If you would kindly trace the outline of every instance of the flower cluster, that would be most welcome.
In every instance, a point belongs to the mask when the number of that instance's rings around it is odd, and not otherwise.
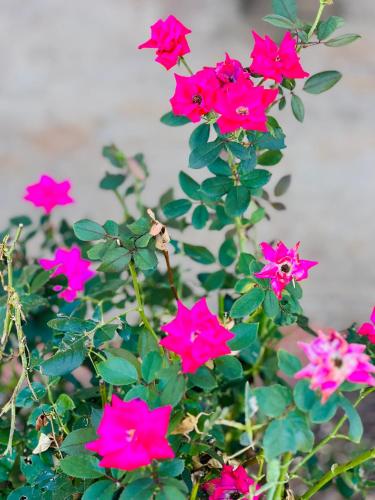
[[[199,122],[202,117],[212,113],[222,134],[232,133],[240,129],[266,132],[266,112],[278,96],[278,89],[274,87],[273,82],[279,83],[285,78],[297,79],[309,76],[302,68],[296,48],[296,41],[288,31],[279,46],[267,36],[263,39],[257,33],[253,32],[255,43],[251,56],[252,61],[249,67],[244,67],[239,60],[233,59],[227,54],[224,61],[217,63],[215,67],[206,67],[187,77],[176,74],[176,90],[170,101],[174,114],[188,117],[193,122]],[[159,20],[152,28],[152,38],[138,48],[152,47],[157,49],[157,60],[169,69],[181,59],[189,50],[184,36],[189,32],[174,16],[169,16],[166,21]],[[262,76],[262,80],[256,85],[253,80]],[[263,83],[270,79],[270,87],[266,88]],[[168,55],[167,65],[165,59]]]
[[[363,344],[348,343],[344,337],[338,332],[334,330],[327,334],[321,331],[316,339],[310,343],[299,342],[299,344],[309,360],[309,364],[294,375],[296,379],[307,378],[311,380],[311,389],[321,391],[323,404],[333,394],[344,381],[372,386],[375,386],[375,378],[370,374],[375,373],[375,366],[371,364],[369,356],[364,353],[366,348]]]

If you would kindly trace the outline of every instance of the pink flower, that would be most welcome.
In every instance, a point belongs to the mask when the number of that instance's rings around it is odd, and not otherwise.
[[[43,207],[46,214],[50,214],[54,207],[60,205],[66,205],[74,202],[74,200],[70,197],[68,193],[71,188],[71,184],[69,180],[66,180],[60,183],[56,181],[51,177],[47,175],[42,175],[38,183],[27,186],[26,189],[27,193],[25,194],[24,199],[33,203],[37,207]]]
[[[225,60],[216,64],[215,71],[217,77],[219,81],[222,86],[226,86],[236,82],[242,78],[249,79],[249,73],[246,73],[241,63],[237,60],[233,59],[231,59],[227,52]]]
[[[263,39],[253,30],[253,36],[255,41],[255,45],[251,55],[253,59],[250,69],[253,73],[262,75],[263,77],[273,79],[277,82],[281,82],[283,78],[288,78],[295,79],[308,77],[309,73],[305,72],[302,67],[296,49],[296,42],[293,38],[290,32],[286,33],[279,47],[272,39],[267,36]]]
[[[197,72],[194,75],[186,77],[175,74],[176,84],[176,89],[174,94],[170,101],[174,114],[188,117],[193,122],[197,122],[201,120],[202,115],[206,114],[213,110],[215,99],[215,94],[220,85],[213,69],[207,68]]]
[[[375,344],[375,307],[374,307],[370,318],[371,324],[370,322],[366,322],[362,324],[358,330],[358,334],[362,335],[367,336],[370,342],[374,344]]]
[[[260,244],[264,256],[270,263],[265,265],[261,271],[253,275],[261,279],[270,279],[272,289],[280,301],[283,289],[292,281],[301,281],[307,278],[309,269],[318,264],[318,262],[300,259],[298,254],[299,242],[289,250],[281,240],[274,250],[270,245],[265,242]]]
[[[231,352],[226,343],[228,340],[232,339],[234,335],[222,326],[219,322],[216,316],[211,313],[207,306],[205,298],[201,298],[190,311],[179,300],[177,315],[171,322],[163,326],[161,329],[169,334],[159,342],[160,344],[169,350],[179,355],[182,359],[182,371],[185,373],[194,373],[198,368],[209,360],[228,354]]]
[[[250,477],[248,475],[246,471],[242,466],[238,466],[235,470],[233,466],[228,465],[224,465],[222,471],[220,478],[213,479],[203,484],[203,488],[209,494],[209,500],[223,500],[235,498],[234,494],[240,494],[240,496],[248,494],[251,486],[254,485],[254,480]],[[260,496],[252,496],[250,500],[258,500]],[[255,489],[259,489],[258,484]],[[247,495],[246,498],[250,498]]]
[[[78,292],[83,291],[85,283],[96,273],[90,269],[91,262],[81,258],[81,252],[79,247],[75,246],[70,249],[57,248],[54,259],[40,259],[39,264],[46,270],[54,269],[52,277],[59,275],[65,275],[68,281],[67,287],[59,293],[59,297],[68,302],[74,301]],[[60,291],[63,287],[57,286],[53,288],[56,291]]]
[[[155,24],[151,26],[151,38],[139,46],[138,49],[149,48],[156,48],[156,61],[163,65],[168,70],[177,64],[180,57],[190,52],[190,49],[186,39],[186,35],[192,32],[187,28],[177,19],[172,14],[164,21],[160,18]]]
[[[165,406],[150,410],[148,406],[144,401],[137,399],[125,402],[113,394],[111,404],[105,404],[103,415],[97,431],[100,439],[86,444],[86,448],[97,453],[103,457],[99,463],[100,467],[113,468],[129,471],[148,465],[154,460],[174,458],[174,453],[166,438],[172,406]]]
[[[307,356],[310,363],[304,368],[295,374],[296,379],[307,378],[311,380],[310,388],[314,390],[321,389],[323,404],[331,396],[344,381],[375,386],[375,378],[370,374],[375,372],[375,367],[370,362],[370,358],[364,353],[366,346],[361,344],[349,343],[336,331],[332,330],[329,334],[319,331],[319,336],[309,344],[302,342],[298,343]]]
[[[234,85],[228,86],[227,92],[218,92],[214,110],[221,115],[217,122],[222,134],[233,132],[240,128],[247,130],[255,130],[267,132],[266,121],[267,121],[266,112],[267,107],[274,101],[278,93],[277,89],[266,89],[261,86],[255,87],[250,80],[241,79]]]

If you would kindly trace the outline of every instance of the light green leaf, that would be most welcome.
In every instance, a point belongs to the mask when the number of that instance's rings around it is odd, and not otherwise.
[[[137,371],[133,364],[122,358],[111,357],[108,360],[100,362],[97,366],[98,371],[100,376],[108,383],[115,385],[128,385],[137,382],[138,378]]]

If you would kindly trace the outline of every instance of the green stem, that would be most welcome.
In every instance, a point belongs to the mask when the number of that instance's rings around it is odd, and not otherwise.
[[[235,217],[235,225],[238,239],[239,243],[239,247],[240,253],[245,253],[246,251],[246,245],[247,237],[246,239],[245,229],[242,223],[241,217]]]
[[[315,31],[318,24],[325,8],[326,4],[325,0],[320,0],[320,6],[315,19],[312,25],[308,34],[308,39],[309,41],[311,37]]]
[[[122,208],[123,212],[124,222],[126,222],[129,217],[129,213],[124,200],[120,193],[119,193],[118,189],[116,189],[113,191]]]
[[[375,458],[375,448],[372,449],[361,454],[354,459],[344,464],[332,467],[330,471],[325,474],[320,480],[301,497],[301,500],[306,500],[312,497],[316,493],[322,489],[326,484],[336,477],[351,469],[352,469],[369,460]]]
[[[141,295],[140,288],[138,281],[136,270],[133,262],[129,262],[129,268],[132,279],[134,289],[137,303],[138,307],[138,311],[141,318],[145,327],[153,336],[159,344],[159,339],[156,333],[152,327],[145,314],[143,303]]]
[[[280,474],[277,488],[274,496],[274,500],[280,500],[283,498],[284,492],[285,487],[286,477],[292,456],[293,455],[289,452],[284,455],[284,457],[280,470]]]
[[[199,489],[200,483],[198,482],[196,482],[193,487],[192,490],[190,497],[190,500],[196,500]]]
[[[180,56],[179,61],[180,59],[180,61],[184,66],[190,75],[193,75],[194,74],[192,70],[188,64],[183,56]]]
[[[347,415],[344,415],[338,422],[332,432],[321,441],[312,449],[310,453],[305,456],[302,461],[297,464],[292,471],[293,474],[298,470],[332,439],[338,438],[338,433],[346,421],[347,419]],[[357,407],[364,398],[375,390],[375,388],[371,387],[362,393],[358,398],[354,404],[354,407]]]

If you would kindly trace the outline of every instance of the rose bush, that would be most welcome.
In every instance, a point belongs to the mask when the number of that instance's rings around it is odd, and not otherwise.
[[[296,120],[304,121],[304,106],[298,88],[315,95],[328,90],[342,78],[338,71],[324,71],[310,76],[302,61],[303,49],[314,46],[339,47],[356,40],[357,34],[333,35],[344,21],[336,16],[321,17],[329,0],[321,0],[313,24],[298,19],[296,0],[273,0],[274,12],[264,20],[286,31],[280,44],[253,31],[254,45],[242,63],[226,54],[224,60],[193,73],[185,57],[190,51],[187,38],[192,32],[173,16],[152,25],[150,39],[138,47],[156,50],[156,60],[168,70],[176,67],[176,90],[170,101],[171,109],[160,120],[168,126],[198,125],[191,131],[189,165],[193,173],[179,172],[182,197],[169,189],[152,210],[141,201],[148,171],[143,154],[126,155],[112,144],[102,149],[110,167],[99,187],[115,194],[122,210],[118,221],[79,220],[72,226],[58,215],[72,202],[70,182],[42,175],[39,181],[25,188],[25,200],[43,213],[40,218],[14,217],[4,232],[0,249],[1,292],[0,301],[2,391],[0,480],[2,498],[10,499],[167,499],[309,498],[332,484],[347,498],[359,492],[364,498],[373,485],[375,450],[368,447],[357,406],[374,391],[375,317],[358,328],[354,323],[341,333],[333,329],[315,332],[301,309],[302,283],[319,263],[300,257],[299,242],[290,248],[282,241],[253,243],[252,228],[285,206],[277,200],[290,185],[290,175],[280,177],[272,194],[266,187],[285,147],[285,135],[275,114],[290,105]],[[308,363],[279,347],[287,325],[297,325],[311,335],[311,341],[299,343]],[[224,239],[216,252],[207,249],[208,235],[199,246],[188,243],[185,228],[218,232]],[[332,442],[346,441],[346,460],[337,464]],[[206,169],[207,177],[201,182],[194,180],[194,169]],[[30,258],[30,243],[39,245],[39,259]]]

